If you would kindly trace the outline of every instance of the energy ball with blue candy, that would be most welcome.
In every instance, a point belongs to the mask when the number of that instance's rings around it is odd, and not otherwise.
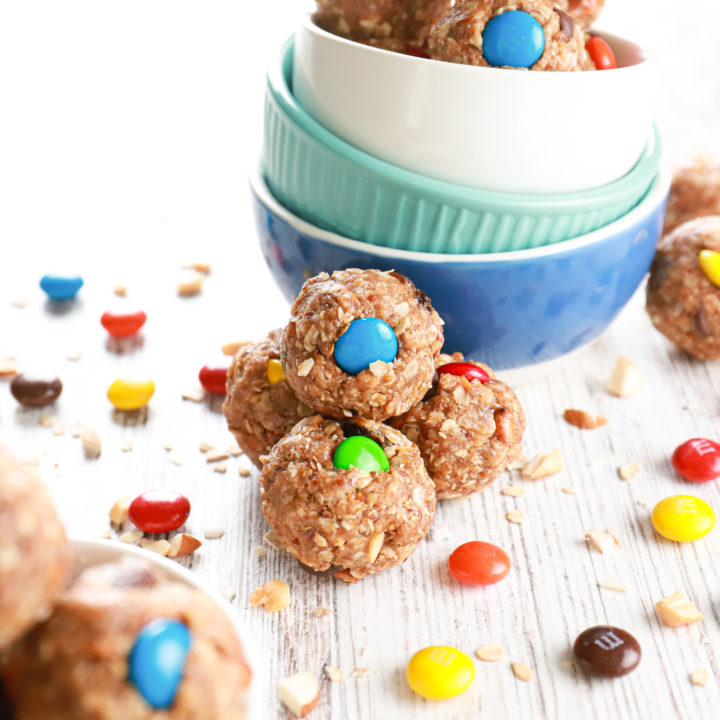
[[[587,37],[582,25],[569,12],[569,2],[557,3],[550,0],[519,0],[515,2],[504,0],[460,0],[432,30],[428,44],[430,56],[438,60],[489,67],[555,71],[595,70],[594,65],[585,47]],[[576,1],[572,6],[578,10]]]
[[[282,358],[287,381],[300,401],[318,413],[335,418],[360,417],[378,421],[401,414],[418,402],[431,386],[434,372],[434,360],[443,345],[442,321],[433,308],[428,297],[407,278],[397,273],[374,270],[347,269],[319,275],[306,281],[291,310],[291,318],[283,333]]]
[[[14,681],[15,719],[24,720],[132,720],[206,718],[217,720],[243,720],[246,716],[246,696],[251,674],[233,624],[216,602],[196,588],[171,580],[143,561],[134,559],[88,567],[60,597],[49,619],[30,633],[9,673]]]

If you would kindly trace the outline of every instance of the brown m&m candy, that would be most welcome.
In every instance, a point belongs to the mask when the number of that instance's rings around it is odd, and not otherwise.
[[[641,648],[637,640],[629,633],[619,628],[611,626],[594,626],[582,632],[576,639],[573,649],[573,659],[586,673],[606,677],[620,677],[634,670],[640,662],[641,656]]]
[[[18,402],[23,405],[29,407],[42,407],[53,403],[60,395],[62,391],[62,382],[58,377],[47,379],[30,376],[26,374],[18,374],[13,379],[10,386],[11,393]]]

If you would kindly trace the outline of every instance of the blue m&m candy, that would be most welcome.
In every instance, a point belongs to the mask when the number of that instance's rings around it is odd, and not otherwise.
[[[334,356],[335,360],[342,370],[350,374],[355,375],[368,368],[371,363],[379,360],[389,363],[393,362],[397,354],[398,348],[397,338],[392,328],[384,321],[378,318],[369,317],[353,320],[348,329],[335,343]]]
[[[529,68],[537,62],[543,54],[545,46],[545,34],[542,26],[536,19],[526,12],[516,10],[504,12],[492,18],[486,25],[482,34],[483,42],[483,55],[488,64],[494,66],[507,66],[521,68]]]
[[[51,300],[60,301],[73,299],[83,285],[83,279],[80,277],[67,277],[52,275],[44,275],[40,281],[40,287],[48,296]]]
[[[149,623],[139,632],[129,657],[129,680],[137,689],[148,704],[155,709],[166,709],[172,705],[184,671],[186,658],[192,642],[190,631],[184,624],[176,620],[160,618]]]

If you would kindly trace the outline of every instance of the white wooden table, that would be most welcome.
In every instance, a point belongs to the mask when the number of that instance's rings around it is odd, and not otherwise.
[[[675,445],[692,436],[720,437],[715,363],[703,365],[681,355],[653,330],[637,296],[603,338],[561,370],[516,386],[530,419],[525,444],[528,455],[559,447],[567,464],[561,475],[534,483],[506,474],[486,492],[470,499],[441,502],[429,537],[402,567],[352,586],[304,573],[293,560],[268,546],[262,559],[255,552],[267,530],[260,508],[256,475],[239,477],[247,458],[230,458],[218,474],[197,449],[200,442],[232,446],[218,399],[197,404],[180,399],[203,364],[221,364],[220,346],[229,340],[257,338],[286,319],[287,306],[275,288],[256,246],[247,198],[246,171],[256,159],[264,58],[294,27],[305,8],[289,2],[240,9],[227,2],[201,8],[182,3],[125,3],[122,10],[79,2],[0,9],[0,95],[8,112],[0,113],[0,358],[14,354],[25,368],[44,367],[62,377],[65,388],[58,404],[46,410],[22,410],[0,380],[0,440],[21,457],[35,456],[70,534],[98,536],[109,530],[107,511],[117,496],[159,486],[185,492],[194,504],[187,531],[201,537],[207,528],[224,528],[224,537],[206,541],[191,563],[212,588],[235,594],[234,606],[252,644],[259,647],[254,672],[266,695],[257,718],[285,718],[276,693],[277,678],[303,669],[322,674],[327,663],[344,670],[342,683],[323,682],[322,700],[312,717],[354,720],[497,718],[712,718],[720,716],[719,530],[696,543],[681,545],[661,540],[650,527],[649,510],[661,497],[688,491],[720,508],[718,484],[688,485],[675,476],[668,459]],[[648,26],[648,2],[622,7],[610,0],[605,26],[623,32],[646,32],[666,51],[662,60],[668,92],[659,112],[672,158],[700,149],[720,151],[713,134],[720,101],[716,74],[718,9],[709,0],[676,17],[666,0],[654,4],[662,13]],[[469,653],[487,643],[501,642],[507,659],[499,663],[476,662],[477,680],[466,694],[446,703],[425,702],[406,687],[403,668],[414,651],[429,644],[450,644]],[[565,664],[575,636],[589,625],[615,623],[637,636],[644,656],[638,670],[618,681],[591,680]],[[458,544],[473,539],[490,540],[507,550],[514,567],[503,583],[487,588],[462,587],[447,574],[447,556]],[[115,417],[104,393],[115,376],[147,375],[158,385],[145,423],[127,424]],[[121,308],[149,313],[142,344],[119,353],[108,347],[99,315]],[[81,273],[87,284],[68,312],[56,312],[36,285],[41,275],[55,270]],[[706,616],[703,622],[673,630],[658,623],[654,602],[680,588]],[[644,376],[644,390],[632,399],[614,399],[603,386],[619,353],[634,360]],[[290,583],[293,606],[275,615],[247,606],[250,590],[274,577]],[[182,264],[206,260],[213,267],[200,297],[178,299],[175,288]],[[75,419],[94,427],[104,443],[101,458],[88,461],[68,428]],[[561,415],[568,406],[599,412],[610,420],[601,430],[581,431],[564,423]],[[585,546],[585,531],[615,527],[623,548],[603,556]],[[630,461],[643,464],[642,476],[628,483],[618,479],[617,467]],[[524,684],[510,672],[510,661],[524,661],[536,675]],[[51,413],[65,425],[65,434],[56,436],[38,420]],[[702,667],[711,671],[707,687],[693,687],[688,674]],[[499,494],[510,481],[522,484],[526,495],[517,499]],[[508,524],[504,515],[517,507],[528,515],[523,525]],[[627,595],[601,588],[603,582],[627,583]],[[113,295],[115,283],[127,284],[127,298]]]

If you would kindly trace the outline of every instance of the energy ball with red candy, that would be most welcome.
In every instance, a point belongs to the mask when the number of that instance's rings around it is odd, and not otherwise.
[[[484,489],[508,467],[522,452],[521,443],[526,424],[524,410],[512,389],[496,378],[489,367],[480,363],[464,362],[460,352],[451,356],[441,355],[436,362],[439,368],[437,383],[424,399],[405,414],[388,422],[418,445],[429,473],[435,484],[437,499],[445,499],[459,497]],[[472,372],[472,368],[480,369],[481,373]]]
[[[0,444],[0,654],[8,649],[23,633],[48,616],[61,588],[68,566],[69,557],[65,534],[47,493],[34,468],[18,463],[4,447]]]
[[[470,65],[555,71],[574,71],[595,69],[585,47],[586,38],[582,26],[551,0],[518,0],[512,3],[505,0],[460,0],[432,30],[428,43],[429,53],[434,59]]]
[[[29,635],[5,675],[15,707],[14,720],[183,720],[206,717],[215,720],[241,720],[245,717],[246,691],[251,675],[233,626],[214,601],[197,589],[165,579],[144,563],[135,560],[95,566],[84,571],[59,600],[51,617]],[[168,626],[182,631],[185,641],[180,653],[167,632]]]
[[[272,449],[261,475],[261,497],[265,518],[289,553],[306,566],[320,572],[333,568],[336,576],[350,583],[390,568],[406,560],[428,531],[435,513],[435,492],[417,447],[399,432],[385,425],[358,418],[347,424],[314,416],[301,422]]]
[[[585,28],[589,27],[598,17],[602,12],[604,5],[604,0],[560,0],[557,4]]]
[[[662,238],[652,265],[648,282],[646,309],[655,327],[679,347],[700,360],[711,360],[720,357],[720,216],[710,216],[689,221]]]
[[[314,414],[309,408],[298,400],[284,376],[280,359],[280,345],[282,330],[272,330],[265,339],[257,343],[250,343],[240,348],[234,357],[227,374],[227,394],[223,407],[230,431],[234,434],[238,444],[259,469],[260,465],[259,457],[264,454],[301,419]]]
[[[712,215],[720,215],[720,161],[703,158],[699,158],[680,168],[674,173],[666,213],[663,234],[667,234],[683,223],[696,218]]]
[[[349,269],[328,275],[323,273],[306,282],[292,308],[290,321],[285,329],[282,346],[283,364],[288,381],[298,398],[319,413],[339,418],[357,416],[379,421],[402,413],[420,400],[431,385],[434,372],[434,359],[443,344],[442,321],[431,305],[430,300],[405,277],[397,273],[368,270]]]

